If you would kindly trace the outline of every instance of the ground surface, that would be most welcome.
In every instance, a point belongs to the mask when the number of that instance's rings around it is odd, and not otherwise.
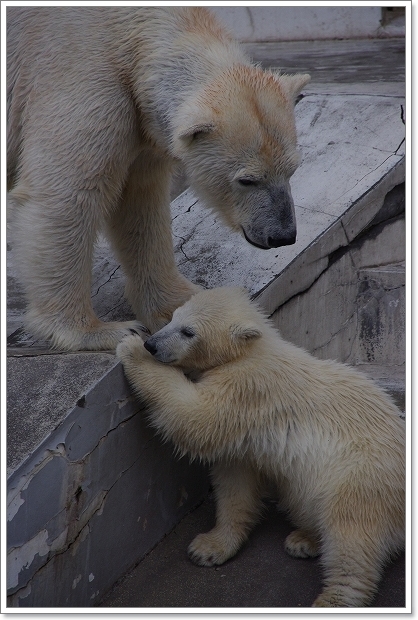
[[[254,608],[310,607],[321,588],[321,567],[318,559],[296,559],[288,556],[283,547],[285,538],[292,528],[283,515],[279,513],[273,504],[269,505],[264,519],[254,530],[248,541],[237,555],[222,566],[209,568],[195,566],[187,557],[187,547],[197,533],[210,530],[214,523],[214,502],[210,499],[189,515],[119,584],[109,594],[101,603],[101,607],[195,607],[199,608],[236,607]],[[405,598],[404,556],[400,556],[387,567],[374,602],[373,607],[403,607]]]

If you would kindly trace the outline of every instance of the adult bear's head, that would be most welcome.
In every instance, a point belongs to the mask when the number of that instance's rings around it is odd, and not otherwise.
[[[292,76],[274,74],[252,66],[241,65],[226,70],[214,81],[206,85],[199,93],[189,97],[180,109],[176,119],[173,146],[174,153],[183,161],[192,187],[207,206],[215,210],[230,227],[241,232],[252,245],[266,249],[292,244],[296,241],[296,221],[289,180],[300,162],[297,151],[294,111],[295,99],[310,78],[306,73]]]

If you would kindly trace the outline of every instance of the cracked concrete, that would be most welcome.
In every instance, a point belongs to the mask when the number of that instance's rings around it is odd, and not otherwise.
[[[353,242],[335,253],[328,266],[308,288],[288,300],[271,317],[284,337],[307,349],[318,357],[336,359],[354,365],[360,365],[366,373],[369,368],[374,379],[379,379],[379,367],[383,371],[382,382],[386,377],[388,368],[392,368],[398,386],[396,392],[404,392],[405,372],[405,228],[403,187],[399,186],[393,189],[386,198],[380,212],[388,219],[382,221],[379,212],[375,217],[373,225]],[[311,317],[307,327],[305,316]]]
[[[115,364],[114,356],[106,353],[87,353],[82,356],[75,354],[62,355],[56,354],[31,357],[9,358],[7,363],[8,413],[8,439],[7,448],[9,473],[13,471],[65,418],[69,410],[86,390]],[[15,390],[16,385],[25,386],[25,389]]]
[[[120,366],[113,362],[112,367],[78,402],[57,428],[9,478],[8,544],[9,548],[8,603],[10,607],[80,606],[102,594],[164,536],[206,493],[208,484],[204,468],[197,464],[190,465],[187,459],[175,459],[170,445],[162,445],[146,424],[141,406],[131,395]],[[95,574],[94,582],[88,577]]]

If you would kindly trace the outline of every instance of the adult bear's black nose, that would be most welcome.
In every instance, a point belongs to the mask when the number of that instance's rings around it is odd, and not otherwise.
[[[292,230],[287,233],[283,233],[276,236],[269,236],[267,242],[269,248],[275,248],[287,245],[291,245],[295,243],[296,239],[296,230]]]
[[[148,339],[148,340],[144,342],[144,347],[153,355],[155,355],[157,351],[157,347],[152,340],[153,339]]]

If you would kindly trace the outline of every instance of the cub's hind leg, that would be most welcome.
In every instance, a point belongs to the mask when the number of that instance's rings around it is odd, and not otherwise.
[[[225,464],[220,463],[214,466],[212,473],[216,502],[216,525],[209,533],[200,534],[193,540],[188,549],[189,557],[197,564],[204,566],[220,565],[236,554],[259,517],[262,505],[258,478],[255,472],[241,463],[229,462]]]
[[[404,546],[404,493],[402,479],[395,476],[391,478],[390,472],[386,477],[384,487],[380,478],[374,480],[369,476],[364,487],[359,487],[357,478],[351,482],[347,479],[343,490],[336,494],[334,503],[321,528],[321,562],[324,568],[325,575],[323,591],[314,602],[313,607],[361,607],[370,605],[377,590],[385,562],[390,558],[391,554],[396,553]]]
[[[364,533],[353,524],[349,529],[343,529],[337,532],[331,532],[324,538],[321,561],[325,571],[324,589],[314,602],[313,607],[362,607],[370,605],[377,590],[378,583],[380,579],[386,554],[380,547],[379,541],[372,540],[372,537]]]
[[[285,549],[288,554],[294,557],[300,558],[317,557],[320,552],[319,543],[314,538],[310,536],[302,530],[295,530],[286,537],[285,544]]]

